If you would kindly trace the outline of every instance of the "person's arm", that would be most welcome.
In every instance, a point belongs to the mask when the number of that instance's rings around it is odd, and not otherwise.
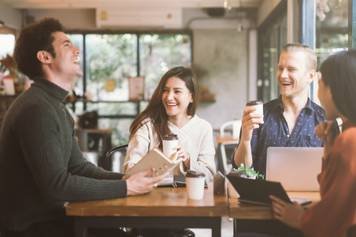
[[[48,200],[55,201],[78,201],[113,198],[122,197],[127,196],[127,186],[125,180],[101,180],[94,178],[82,176],[70,171],[70,164],[72,144],[72,131],[69,124],[62,119],[69,121],[67,115],[63,114],[58,114],[51,107],[40,105],[34,105],[18,117],[16,130],[20,145],[20,148],[23,152],[26,163],[37,187],[42,196]]]
[[[132,167],[144,156],[149,152],[150,146],[151,143],[155,143],[151,139],[149,128],[150,125],[147,123],[143,125],[142,125],[131,138],[129,142],[127,151],[124,163],[124,170],[125,172]]]
[[[190,169],[201,172],[205,174],[207,180],[212,180],[213,175],[216,173],[215,156],[215,150],[213,138],[213,130],[210,124],[208,124],[208,125],[204,130],[204,135],[203,135],[199,153],[197,158],[196,161],[191,161],[190,164]]]
[[[321,200],[309,210],[308,209],[302,219],[301,227],[306,236],[344,236],[347,229],[355,220],[356,204],[355,200],[356,194],[356,149],[355,145],[356,137],[355,138],[356,128],[352,131],[346,130],[341,136],[337,138],[330,152],[328,160],[321,175],[320,184]],[[321,229],[316,227],[323,225]]]
[[[71,158],[69,164],[68,170],[73,174],[88,177],[99,179],[121,179],[123,176],[123,174],[118,173],[105,170],[101,168],[96,166],[85,159],[79,149],[79,146],[74,137],[73,136],[72,145],[72,151]]]
[[[263,123],[263,117],[256,116],[252,113],[256,110],[255,109],[254,107],[250,107],[246,106],[244,110],[242,120],[242,126],[240,140],[238,145],[234,153],[234,162],[236,166],[240,166],[238,165],[243,164],[246,166],[251,167],[253,163],[253,160],[251,146],[251,141],[254,128],[255,129],[259,128],[261,123]]]

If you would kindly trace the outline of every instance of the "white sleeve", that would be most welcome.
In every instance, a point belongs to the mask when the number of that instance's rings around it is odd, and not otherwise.
[[[128,169],[132,167],[149,151],[150,143],[150,133],[149,128],[147,124],[145,124],[139,128],[129,141],[127,153],[125,158],[124,167],[124,173]]]
[[[196,160],[191,160],[190,167],[193,170],[201,172],[205,174],[207,182],[212,180],[213,176],[216,172],[215,157],[215,149],[213,139],[213,130],[210,124],[209,123],[207,127],[201,128],[201,130],[204,134],[202,136],[201,144],[199,148],[198,156]]]

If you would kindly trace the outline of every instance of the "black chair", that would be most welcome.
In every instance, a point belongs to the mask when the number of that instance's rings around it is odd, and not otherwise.
[[[105,158],[106,161],[111,164],[111,170],[117,172],[123,172],[123,165],[124,159],[126,155],[128,144],[126,144],[124,145],[116,146],[106,153]]]
[[[356,225],[354,225],[350,227],[347,232],[347,237],[356,237]]]

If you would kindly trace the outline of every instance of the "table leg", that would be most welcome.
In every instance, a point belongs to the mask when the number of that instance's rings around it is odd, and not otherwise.
[[[219,218],[219,221],[215,221],[211,228],[212,230],[212,237],[221,237],[221,218]]]
[[[86,225],[84,225],[77,220],[75,220],[74,223],[74,227],[75,237],[88,237],[88,229]]]

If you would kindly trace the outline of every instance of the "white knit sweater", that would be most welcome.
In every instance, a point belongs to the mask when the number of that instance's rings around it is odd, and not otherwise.
[[[195,115],[181,128],[176,127],[173,123],[169,122],[169,128],[171,132],[177,135],[180,145],[190,156],[190,169],[202,172],[206,175],[207,180],[211,180],[216,170],[214,157],[215,155],[215,150],[213,140],[213,131],[211,125],[206,120],[202,119]],[[159,147],[159,142],[158,135],[154,130],[152,122],[148,119],[137,131],[132,137],[129,143],[127,154],[125,160],[126,168],[129,168],[133,166],[150,150]],[[179,171],[184,174],[182,166]]]

